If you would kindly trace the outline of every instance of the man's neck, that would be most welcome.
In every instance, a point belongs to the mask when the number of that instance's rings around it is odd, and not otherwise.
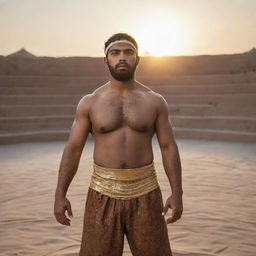
[[[109,82],[110,88],[111,88],[121,93],[133,90],[135,86],[135,82],[136,83],[134,78],[130,79],[132,80],[126,81],[119,81],[115,79],[111,76],[110,77],[110,84]]]

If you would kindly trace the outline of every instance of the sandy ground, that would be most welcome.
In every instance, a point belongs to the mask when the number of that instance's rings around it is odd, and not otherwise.
[[[174,224],[169,224],[168,229],[170,241],[175,256],[190,255],[256,256],[255,240],[256,234],[256,192],[255,188],[256,172],[256,144],[186,140],[177,140],[181,157],[183,170],[184,206],[184,213],[182,219]],[[58,168],[65,142],[33,143],[26,143],[14,145],[0,145],[0,175],[1,179],[0,220],[0,255],[56,256],[60,255],[71,256],[78,255],[81,238],[83,217],[85,200],[91,173],[93,142],[88,140],[80,162],[79,169],[70,187],[68,196],[72,204],[74,216],[71,227],[62,226],[56,222],[53,213],[54,194],[56,185]],[[162,165],[161,154],[156,140],[154,139],[155,164],[160,185],[163,193],[164,203],[170,192],[170,187]],[[123,256],[131,255],[128,245],[126,241]]]

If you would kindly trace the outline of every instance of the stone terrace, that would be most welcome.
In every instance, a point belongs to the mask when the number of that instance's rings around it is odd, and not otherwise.
[[[255,73],[241,74],[168,77],[139,77],[138,80],[147,85],[153,90],[162,94],[169,104],[170,118],[176,138],[182,138],[205,139],[235,141],[256,142],[256,77]],[[22,142],[66,140],[68,136],[74,118],[76,105],[83,95],[90,93],[95,89],[107,81],[105,77],[72,77],[50,76],[0,76],[0,144],[6,144]]]

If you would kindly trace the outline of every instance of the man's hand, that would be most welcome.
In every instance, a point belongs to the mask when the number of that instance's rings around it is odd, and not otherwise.
[[[164,211],[162,214],[162,215],[166,215],[167,212],[170,207],[172,210],[172,216],[166,220],[166,222],[167,224],[176,222],[179,218],[180,220],[183,210],[182,195],[179,196],[171,195],[167,200],[165,204]]]
[[[67,210],[67,213],[69,217],[73,217],[70,201],[66,198],[57,198],[55,199],[54,210],[54,214],[57,221],[61,224],[65,225],[70,226],[70,219],[66,217],[65,213]]]

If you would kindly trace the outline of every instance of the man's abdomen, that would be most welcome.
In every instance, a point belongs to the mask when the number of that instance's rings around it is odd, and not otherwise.
[[[102,134],[94,136],[95,141],[93,158],[95,163],[102,166],[112,168],[134,168],[146,165],[153,161],[153,153],[151,141],[153,135],[146,133],[141,133],[133,131],[118,130],[108,134]]]

